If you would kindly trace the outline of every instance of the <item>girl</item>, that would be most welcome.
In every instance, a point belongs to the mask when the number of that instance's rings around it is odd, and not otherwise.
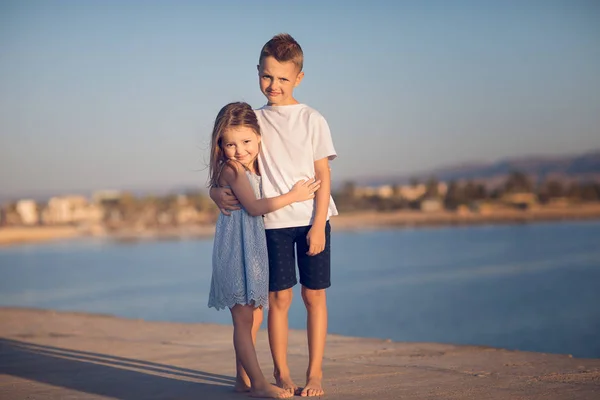
[[[314,193],[320,186],[320,181],[304,180],[296,183],[288,193],[272,198],[261,198],[261,177],[258,170],[257,156],[260,150],[261,136],[256,116],[253,109],[246,103],[239,102],[229,104],[222,108],[216,118],[212,135],[209,174],[210,187],[230,187],[244,208],[231,212],[230,216],[218,215],[213,251],[213,272],[208,306],[218,309],[228,307],[232,315],[234,330],[234,345],[236,357],[236,391],[249,391],[251,397],[288,398],[292,393],[268,383],[260,369],[255,350],[256,335],[262,321],[262,307],[268,307],[268,256],[262,215],[277,210],[292,203],[314,199]]]

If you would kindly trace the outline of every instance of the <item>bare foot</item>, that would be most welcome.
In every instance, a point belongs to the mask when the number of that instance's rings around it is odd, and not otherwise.
[[[300,396],[305,397],[315,397],[324,395],[324,391],[322,388],[322,382],[320,378],[308,378],[305,387],[301,390]]]
[[[298,387],[293,381],[290,376],[285,377],[279,376],[275,376],[276,382],[276,386],[283,389],[287,391],[292,395],[296,394],[299,388]]]
[[[294,394],[289,391],[270,384],[269,384],[263,388],[259,389],[251,388],[249,394],[250,397],[259,398],[277,398],[275,399],[290,398]]]
[[[234,388],[235,392],[249,392],[251,389],[249,380],[246,380],[241,377],[237,377],[236,380]]]

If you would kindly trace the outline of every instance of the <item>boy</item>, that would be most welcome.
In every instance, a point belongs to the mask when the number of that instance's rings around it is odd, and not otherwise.
[[[274,375],[277,385],[294,392],[298,390],[291,378],[287,361],[288,313],[292,298],[292,287],[297,283],[295,266],[297,258],[303,300],[307,311],[307,331],[309,351],[309,364],[306,374],[306,384],[299,395],[306,396],[320,396],[324,394],[322,387],[322,366],[327,328],[326,288],[330,287],[330,232],[329,217],[338,214],[330,194],[331,189],[330,174],[328,162],[336,157],[327,122],[317,111],[297,101],[293,96],[293,91],[303,79],[303,53],[299,44],[288,33],[275,36],[262,47],[258,68],[260,89],[267,99],[267,105],[255,111],[262,133],[262,148],[259,158],[259,164],[262,177],[263,195],[269,197],[287,192],[297,180],[312,177],[322,182],[314,200],[294,204],[264,216],[269,260],[269,304],[268,325],[269,341],[274,364]],[[231,201],[226,190],[212,189],[211,196],[223,211]]]

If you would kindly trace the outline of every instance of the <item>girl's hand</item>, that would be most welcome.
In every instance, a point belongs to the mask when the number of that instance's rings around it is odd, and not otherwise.
[[[312,199],[315,197],[315,192],[319,189],[321,181],[314,178],[311,179],[298,181],[292,188],[289,193],[291,194],[295,202],[300,202]]]

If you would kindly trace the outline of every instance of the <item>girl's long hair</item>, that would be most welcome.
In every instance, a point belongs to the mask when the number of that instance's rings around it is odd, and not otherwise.
[[[253,129],[256,134],[260,136],[260,130],[255,112],[250,105],[244,102],[234,102],[226,105],[220,110],[216,118],[212,134],[209,170],[208,187],[218,187],[221,171],[228,161],[225,157],[222,148],[222,139],[225,132],[230,128],[244,126]],[[258,170],[258,159],[253,160],[255,170]]]

